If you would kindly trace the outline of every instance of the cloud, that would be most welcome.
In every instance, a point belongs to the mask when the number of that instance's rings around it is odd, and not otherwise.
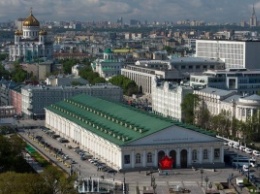
[[[142,21],[146,20],[151,21],[157,20],[162,21],[174,21],[188,19],[192,20],[194,19],[208,21],[225,21],[230,22],[244,20],[248,20],[252,12],[252,6],[255,0],[180,0],[102,0],[26,0],[0,0],[0,21],[13,20],[20,17],[26,17],[29,13],[30,7],[33,7],[34,15],[40,20],[79,20],[83,21],[102,20],[107,20],[114,21],[119,17],[123,17],[125,22],[131,19],[138,19]],[[255,6],[256,14],[260,16],[260,3],[256,3]]]

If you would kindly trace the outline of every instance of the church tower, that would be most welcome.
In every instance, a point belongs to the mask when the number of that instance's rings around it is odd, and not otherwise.
[[[257,25],[257,18],[255,12],[254,3],[253,5],[253,9],[252,16],[250,18],[250,22],[249,23],[250,27],[256,27]]]

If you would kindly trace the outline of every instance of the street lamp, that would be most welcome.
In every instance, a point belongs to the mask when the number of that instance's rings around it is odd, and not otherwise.
[[[201,187],[203,187],[203,176],[204,170],[202,169],[200,170],[201,178]]]
[[[151,181],[151,185],[153,189],[153,194],[156,194],[156,189],[157,185],[155,181],[155,177],[152,175]]]
[[[207,190],[207,185],[209,180],[208,176],[205,177],[206,187],[206,192]]]
[[[209,186],[210,192],[211,193],[212,186],[212,182],[209,182]]]

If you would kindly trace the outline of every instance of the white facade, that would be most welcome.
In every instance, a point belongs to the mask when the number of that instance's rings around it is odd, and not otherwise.
[[[185,86],[180,86],[172,84],[169,82],[153,82],[152,89],[152,110],[155,114],[159,114],[164,116],[167,117],[181,121],[182,117],[181,104],[186,94],[194,92],[193,91],[193,89],[189,87]]]
[[[116,101],[121,101],[122,97],[122,90],[120,87],[109,84],[97,84],[92,86],[88,85],[82,86],[56,86],[58,87],[50,86],[33,86],[29,85],[22,87],[21,91],[22,99],[22,112],[28,117],[34,117],[32,116],[40,117],[44,116],[44,107],[71,97],[77,95],[81,94],[85,94],[102,98],[110,99]]]
[[[260,54],[259,56],[260,48],[260,42],[258,41],[245,41],[213,40],[196,40],[196,56],[199,57],[211,58],[215,59],[219,59],[225,62],[226,66],[226,68],[230,69],[235,68],[240,68],[257,69],[259,68]]]
[[[235,91],[240,94],[256,94],[260,89],[260,70],[256,70],[236,69],[238,70],[232,69],[234,70],[210,70],[206,71],[201,74],[192,74],[190,77],[190,86],[195,87],[193,88],[200,87],[206,87],[204,86],[215,88],[233,91]]]
[[[128,65],[121,69],[121,74],[127,77],[132,80],[134,80],[139,87],[142,87],[142,92],[144,93],[151,94],[152,88],[152,82],[155,78],[163,80],[178,82],[178,83],[182,80],[187,79],[191,73],[198,72],[202,72],[208,69],[224,69],[224,63],[221,61],[207,59],[203,58],[187,57],[179,57],[181,58],[176,58],[169,60],[144,60],[136,61],[134,65]]]
[[[190,130],[180,127],[174,125],[168,128],[151,135],[122,146],[117,145],[100,136],[97,135],[89,130],[78,125],[74,122],[46,109],[46,119],[45,126],[51,129],[62,136],[79,143],[80,147],[85,150],[104,161],[109,165],[118,170],[123,169],[137,169],[151,167],[158,168],[158,163],[164,154],[173,157],[175,162],[173,168],[185,168],[193,166],[223,166],[224,162],[224,151],[223,142],[218,140],[214,137],[209,136]]]
[[[194,90],[194,94],[198,95],[200,99],[202,99],[203,103],[207,108],[212,115],[217,115],[221,113],[221,112],[225,112],[226,116],[230,119],[234,117],[239,120],[246,121],[247,118],[252,116],[256,114],[259,110],[260,106],[260,96],[255,94],[254,94],[250,96],[244,96],[236,94],[236,92],[212,88],[204,88],[206,89],[198,90]]]
[[[40,58],[52,58],[53,52],[53,47],[52,42],[47,41],[47,32],[40,30],[40,25],[37,19],[33,16],[32,11],[27,19],[23,20],[23,24],[22,29],[20,29],[15,32],[14,43],[13,45],[10,45],[9,50],[9,60],[11,61],[15,61],[20,60],[28,62],[34,61]]]

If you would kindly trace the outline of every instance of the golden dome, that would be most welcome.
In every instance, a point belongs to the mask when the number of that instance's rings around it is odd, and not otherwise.
[[[40,26],[40,24],[38,20],[34,17],[32,13],[32,8],[30,14],[23,22],[23,26]]]
[[[15,35],[23,35],[23,32],[20,30],[16,30],[15,33]]]
[[[47,35],[47,32],[44,30],[40,30],[39,35]]]

